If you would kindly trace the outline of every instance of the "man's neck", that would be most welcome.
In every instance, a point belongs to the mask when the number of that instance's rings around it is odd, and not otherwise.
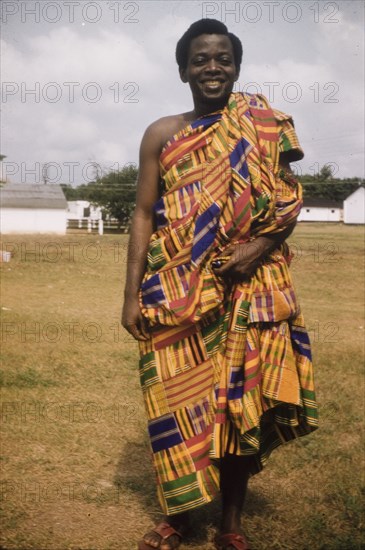
[[[193,112],[196,118],[208,115],[217,111],[223,110],[226,105],[228,101],[228,97],[220,101],[214,102],[200,102],[198,103],[194,102],[194,108]]]

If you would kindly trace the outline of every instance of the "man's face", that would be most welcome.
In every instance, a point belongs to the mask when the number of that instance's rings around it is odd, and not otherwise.
[[[195,101],[220,105],[225,102],[232,91],[235,80],[239,77],[235,66],[233,50],[231,42],[228,36],[216,34],[202,34],[191,41],[186,69],[180,70],[180,75],[183,82],[188,82],[189,84]]]

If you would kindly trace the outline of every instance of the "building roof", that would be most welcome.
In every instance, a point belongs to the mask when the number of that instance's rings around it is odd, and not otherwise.
[[[0,188],[0,206],[3,208],[22,208],[45,209],[67,209],[67,202],[63,193],[61,186],[56,184],[21,184],[9,183]]]
[[[358,194],[364,195],[365,187],[362,185],[361,185],[349,195],[346,197],[345,201],[347,201],[349,199],[354,198],[355,195],[360,195]]]
[[[332,208],[339,208],[341,209],[343,205],[341,201],[334,201],[336,200],[320,197],[304,197],[303,207],[311,207]]]

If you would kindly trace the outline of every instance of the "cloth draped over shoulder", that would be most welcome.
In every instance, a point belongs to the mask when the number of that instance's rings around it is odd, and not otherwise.
[[[318,425],[309,340],[289,270],[290,256],[286,243],[269,255],[251,278],[230,286],[214,274],[210,263],[233,244],[249,242],[252,247],[259,235],[280,233],[295,221],[302,205],[301,185],[294,179],[285,177],[279,167],[279,154],[284,153],[291,162],[303,157],[291,117],[271,107],[262,95],[232,93],[224,110],[198,119],[172,137],[163,149],[159,160],[164,193],[155,205],[156,229],[150,239],[146,272],[140,288],[140,309],[150,325],[150,339],[140,343],[140,374],[148,420],[148,427],[160,502],[165,514],[175,514],[211,501],[219,490],[219,460],[227,453],[253,456],[251,474],[259,472],[274,448],[285,442],[313,431]]]

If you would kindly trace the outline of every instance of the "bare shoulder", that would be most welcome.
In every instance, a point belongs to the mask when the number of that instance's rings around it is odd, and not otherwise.
[[[194,118],[193,112],[187,112],[163,117],[155,121],[148,126],[145,132],[143,140],[153,141],[156,147],[157,147],[161,150],[165,143],[176,133],[189,124]]]
[[[152,206],[158,197],[159,191],[160,171],[159,160],[161,151],[166,142],[177,132],[188,124],[193,118],[188,112],[176,115],[168,116],[159,119],[148,126],[142,139],[139,157],[140,158],[139,167],[137,202],[138,208],[146,213],[150,213]]]

